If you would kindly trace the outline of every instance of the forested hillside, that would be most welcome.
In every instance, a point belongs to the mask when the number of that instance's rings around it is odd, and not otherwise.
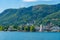
[[[54,24],[56,25],[60,25],[60,11],[53,13],[49,15],[44,18],[43,23],[45,24],[49,21]]]
[[[31,6],[27,8],[19,8],[19,9],[7,9],[3,11],[2,13],[0,14],[0,25],[23,25],[23,24],[27,24],[28,23],[28,24],[40,25],[41,24],[41,22],[44,19],[47,19],[43,21],[45,21],[48,22],[46,20],[49,20],[49,19],[57,19],[57,21],[56,21],[58,24],[60,24],[60,12],[58,12],[60,10],[60,4],[56,4],[56,5],[47,5],[46,3],[45,5],[35,5],[35,6]],[[45,18],[46,17],[46,18]]]

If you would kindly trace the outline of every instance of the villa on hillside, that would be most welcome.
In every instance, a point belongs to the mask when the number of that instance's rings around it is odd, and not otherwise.
[[[17,29],[14,29],[13,26],[9,26],[8,31],[17,31]]]
[[[49,29],[51,29],[51,32],[59,32],[60,31],[60,27],[59,26],[55,26]]]

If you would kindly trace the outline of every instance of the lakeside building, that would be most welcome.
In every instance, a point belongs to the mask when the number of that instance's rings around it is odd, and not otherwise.
[[[9,26],[8,31],[17,31],[17,29],[14,29],[13,26]]]

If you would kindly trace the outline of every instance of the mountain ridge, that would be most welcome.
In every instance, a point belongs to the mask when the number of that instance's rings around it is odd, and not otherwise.
[[[15,9],[7,9],[0,14],[0,25],[21,25],[29,23],[36,25],[40,25],[42,20],[46,17],[46,16],[59,11],[60,9],[60,4],[54,5],[49,5],[45,4],[47,5],[41,5],[31,6],[27,8],[23,8]]]

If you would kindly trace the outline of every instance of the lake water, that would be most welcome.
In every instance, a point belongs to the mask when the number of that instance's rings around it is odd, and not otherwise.
[[[49,32],[0,32],[0,40],[60,40],[60,33],[54,32],[56,33],[52,32],[51,33]]]

